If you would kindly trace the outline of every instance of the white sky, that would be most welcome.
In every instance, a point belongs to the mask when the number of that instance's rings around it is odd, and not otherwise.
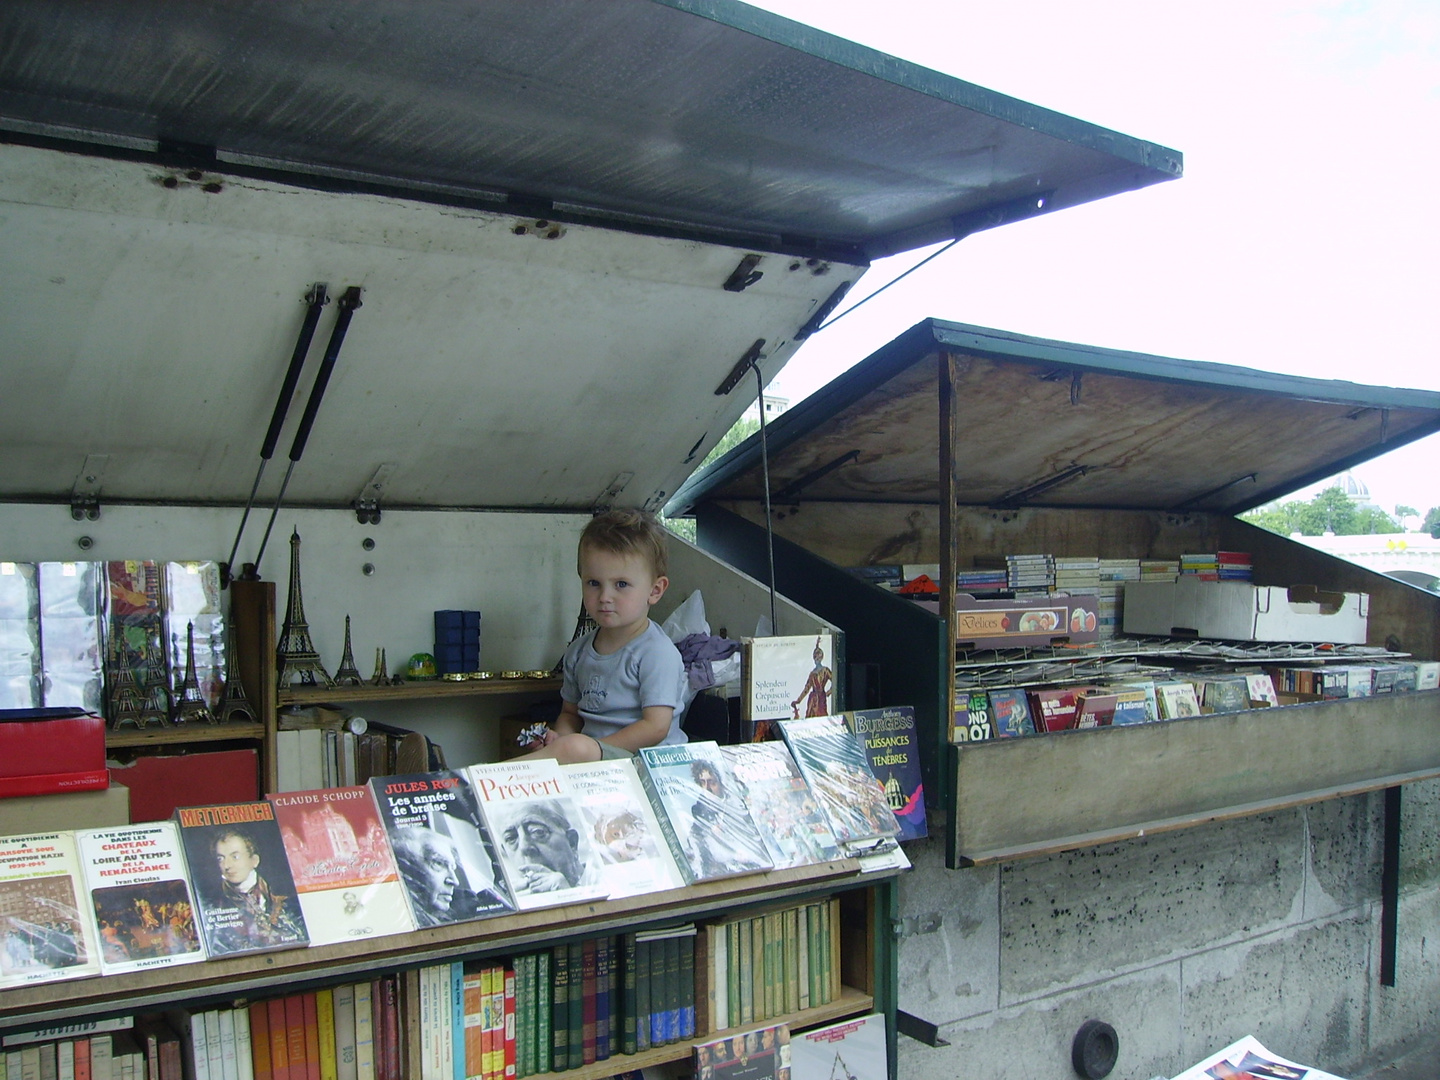
[[[760,0],[757,6],[953,76],[1184,153],[1184,178],[973,236],[805,345],[775,380],[770,392],[798,401],[921,319],[934,317],[1092,345],[1315,377],[1440,391],[1439,202],[1432,190],[1440,179],[1440,4],[1432,0],[1218,0],[1184,4],[1162,0]],[[1440,436],[1433,436],[1355,469],[1381,508],[1440,506]],[[878,262],[851,295],[858,300],[929,252]]]

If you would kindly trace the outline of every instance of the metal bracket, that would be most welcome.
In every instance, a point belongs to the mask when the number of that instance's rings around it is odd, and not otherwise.
[[[767,340],[762,338],[755,341],[737,362],[730,372],[713,393],[717,396],[723,396],[731,392],[750,369],[761,357],[761,352]]]
[[[729,277],[722,286],[725,291],[740,292],[759,281],[763,276],[763,272],[754,269],[763,256],[752,253],[744,256]]]
[[[796,501],[801,492],[807,487],[846,464],[859,458],[861,452],[857,449],[852,449],[790,483],[773,495],[773,502],[787,502]]]
[[[99,495],[103,480],[103,475],[108,465],[110,454],[88,454],[84,460],[82,467],[73,484],[70,501],[71,516],[75,521],[88,520],[98,520],[100,513]]]
[[[352,504],[359,524],[378,524],[381,519],[381,511],[379,507],[380,498],[389,479],[398,467],[398,463],[382,463],[376,470],[368,482],[364,485]]]
[[[939,1047],[950,1046],[949,1042],[938,1035],[938,1025],[900,1010],[896,1010],[897,1031],[930,1047]]]

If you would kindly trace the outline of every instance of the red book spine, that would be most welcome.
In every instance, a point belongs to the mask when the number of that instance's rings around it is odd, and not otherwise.
[[[291,1080],[291,1072],[289,1062],[289,1048],[285,1004],[285,998],[274,998],[267,1002],[269,1039],[272,1063],[273,1080]]]
[[[390,975],[380,979],[382,1000],[383,1050],[386,1072],[386,1076],[376,1080],[404,1080],[401,1064],[400,1037],[397,976]]]
[[[596,1060],[596,1003],[597,981],[597,941],[592,938],[583,942],[581,975],[582,983],[582,1064],[590,1064]]]
[[[74,1080],[91,1080],[90,1043],[88,1038],[74,1039]]]
[[[321,1080],[321,1072],[319,1042],[318,1009],[317,997],[313,990],[302,995],[303,1023],[306,1071],[307,1080]]]
[[[271,1051],[268,1004],[264,1002],[256,1002],[249,1005],[249,1017],[251,1032],[252,1061],[254,1080],[274,1080]]]
[[[109,785],[109,770],[104,768],[96,770],[88,770],[76,772],[0,777],[0,797],[23,797],[77,791],[106,789]]]
[[[504,971],[504,1067],[503,1071],[505,1080],[513,1080],[517,1077],[516,980],[514,967],[507,967]]]

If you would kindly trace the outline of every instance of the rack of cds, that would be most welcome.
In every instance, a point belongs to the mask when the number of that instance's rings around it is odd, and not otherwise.
[[[0,14],[5,38],[23,43],[0,64],[0,173],[7,196],[0,270],[5,371],[16,374],[0,402],[0,565],[196,562],[223,565],[225,615],[254,720],[220,734],[258,749],[260,793],[277,787],[280,708],[328,701],[371,722],[420,731],[457,767],[505,759],[514,749],[504,718],[554,697],[549,673],[580,622],[574,545],[589,515],[603,507],[660,509],[875,259],[1178,176],[1178,154],[802,29],[739,4],[625,3],[598,18],[588,5],[526,0],[396,22],[366,2],[236,22],[223,6],[100,13],[67,3]],[[406,1025],[419,1014],[421,971],[643,932],[660,938],[812,907],[832,911],[832,981],[819,1000],[772,1012],[798,1028],[880,1012],[895,1070],[894,874],[844,858],[645,893],[248,955],[0,990],[0,1026],[5,1032],[183,1007],[194,1015],[386,979]],[[715,636],[839,632],[838,623],[677,537],[657,622],[697,590]],[[480,681],[394,684],[426,671],[438,611],[480,611]],[[112,752],[169,754],[194,779],[216,734],[198,714],[182,725],[166,715],[109,736]],[[51,707],[42,640],[22,657],[31,706]],[[316,689],[278,686],[277,648]],[[630,1066],[687,1058],[686,1043],[666,1043]],[[374,687],[328,686],[342,666]],[[581,1064],[577,1076],[610,1076],[625,1064]]]

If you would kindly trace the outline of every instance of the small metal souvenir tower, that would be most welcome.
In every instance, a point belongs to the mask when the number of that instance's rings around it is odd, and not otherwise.
[[[296,529],[290,538],[291,552],[290,581],[286,612],[277,649],[278,686],[282,689],[297,684],[308,686],[321,685],[332,687],[336,684],[323,666],[313,644],[304,613],[301,586],[299,552],[301,541]]]
[[[175,705],[174,723],[181,724],[194,722],[213,723],[217,720],[209,707],[206,699],[199,686],[196,671],[194,648],[194,625],[191,621],[187,626],[186,666],[182,682]]]
[[[345,627],[344,646],[340,665],[334,677],[334,683],[339,686],[359,686],[364,684],[364,680],[357,668],[354,660],[351,641],[351,620],[348,613],[345,618]]]

